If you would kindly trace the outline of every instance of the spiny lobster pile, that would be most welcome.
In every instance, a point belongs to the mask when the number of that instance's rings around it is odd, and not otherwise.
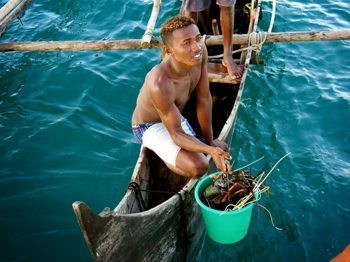
[[[257,186],[259,178],[265,172],[261,171],[258,175],[254,176],[252,175],[250,170],[240,170],[236,171],[231,174],[225,174],[221,173],[211,176],[214,180],[212,184],[203,192],[203,197],[204,199],[203,203],[207,203],[208,206],[214,209],[222,210],[226,209],[229,204],[232,207],[237,207],[234,209],[238,209],[250,203],[255,202],[255,193],[257,189],[261,191],[267,192],[269,188],[262,185],[260,185],[258,189]]]

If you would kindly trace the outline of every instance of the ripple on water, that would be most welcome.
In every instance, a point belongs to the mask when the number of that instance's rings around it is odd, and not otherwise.
[[[59,260],[88,260],[89,255],[71,209],[71,203],[76,200],[86,201],[97,213],[105,206],[114,207],[125,191],[139,151],[130,131],[130,120],[135,101],[146,74],[159,60],[160,49],[139,51],[122,51],[10,53],[0,55],[0,137],[2,145],[0,151],[0,211],[3,237],[7,240],[3,247],[5,260],[52,260],[52,254]],[[346,63],[350,49],[349,41],[304,43],[277,43],[264,45],[262,53],[266,65],[250,67],[233,137],[231,152],[238,167],[265,155],[265,159],[252,169],[259,170],[265,165],[269,168],[285,153],[292,152],[269,177],[270,197],[261,200],[272,212],[276,224],[285,230],[278,232],[271,226],[269,218],[259,209],[255,208],[249,233],[243,241],[234,245],[224,246],[205,240],[202,253],[203,261],[218,260],[245,260],[248,253],[251,260],[284,260],[288,254],[288,260],[329,260],[348,243],[349,211],[349,184],[350,124],[346,117],[349,113],[350,64]],[[146,26],[153,1],[118,1],[51,1],[33,2],[23,18],[23,25],[15,20],[1,41],[115,39],[140,38]],[[278,1],[275,32],[349,28],[349,2],[337,0],[289,1]],[[169,16],[176,14],[181,1],[163,1],[156,28]],[[261,30],[267,30],[270,12],[260,24]],[[74,249],[74,252],[56,252],[57,244],[65,250]],[[265,10],[272,8],[270,3],[262,5]],[[154,35],[160,36],[157,28]]]

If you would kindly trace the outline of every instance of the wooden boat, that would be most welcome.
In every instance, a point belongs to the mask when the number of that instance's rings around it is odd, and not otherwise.
[[[204,227],[199,208],[195,202],[193,194],[197,179],[190,179],[173,174],[154,153],[146,148],[142,147],[132,176],[130,185],[121,201],[113,211],[107,208],[97,215],[85,204],[79,201],[73,203],[73,208],[90,252],[95,261],[178,261],[196,258],[205,235]],[[213,60],[208,65],[208,74],[210,82],[210,88],[213,98],[213,128],[214,136],[230,144],[235,121],[246,78],[248,66],[252,56],[252,50],[239,54],[240,61],[245,67],[244,73],[240,81],[228,79],[220,60]],[[236,12],[235,24],[239,24],[238,33],[249,33],[256,30],[260,9],[260,1],[238,0],[236,10],[243,10],[243,15],[238,16]],[[191,98],[183,113],[194,128],[197,134],[200,134],[196,120],[193,98]],[[219,11],[214,0],[209,13],[210,21],[215,17],[218,21]],[[222,53],[222,46],[208,47],[209,55],[213,54]],[[210,162],[210,168],[208,172],[214,171],[215,166],[208,155]],[[245,4],[250,4],[254,7],[250,9]]]

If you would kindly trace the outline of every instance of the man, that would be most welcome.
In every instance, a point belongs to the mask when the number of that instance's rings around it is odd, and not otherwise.
[[[228,73],[232,79],[236,79],[241,78],[243,71],[242,67],[241,67],[235,63],[232,57],[232,43],[233,25],[233,21],[232,8],[237,0],[217,0],[216,2],[220,8],[220,22],[222,31],[223,39],[223,43],[224,51],[222,63],[227,69]],[[198,13],[209,9],[212,0],[187,0],[185,7],[186,12],[186,16],[193,18],[198,23]]]
[[[137,99],[137,103],[132,118],[133,131],[136,138],[146,147],[154,151],[172,171],[180,175],[198,178],[206,172],[209,164],[204,154],[210,154],[218,168],[224,172],[228,172],[229,164],[225,159],[230,157],[227,145],[221,141],[213,140],[212,124],[211,120],[212,112],[212,102],[208,84],[206,64],[207,60],[207,51],[198,28],[193,20],[185,16],[177,16],[169,19],[163,24],[160,31],[164,46],[163,51],[166,55],[163,61],[149,72],[146,77]],[[192,92],[197,93],[196,107],[198,120],[207,144],[202,142],[196,138],[193,130],[181,113]]]

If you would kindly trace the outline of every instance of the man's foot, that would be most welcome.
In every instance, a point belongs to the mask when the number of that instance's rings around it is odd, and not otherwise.
[[[233,79],[238,79],[242,77],[243,71],[243,67],[239,65],[237,65],[234,61],[232,57],[228,58],[223,58],[222,63],[227,69],[229,76]]]

